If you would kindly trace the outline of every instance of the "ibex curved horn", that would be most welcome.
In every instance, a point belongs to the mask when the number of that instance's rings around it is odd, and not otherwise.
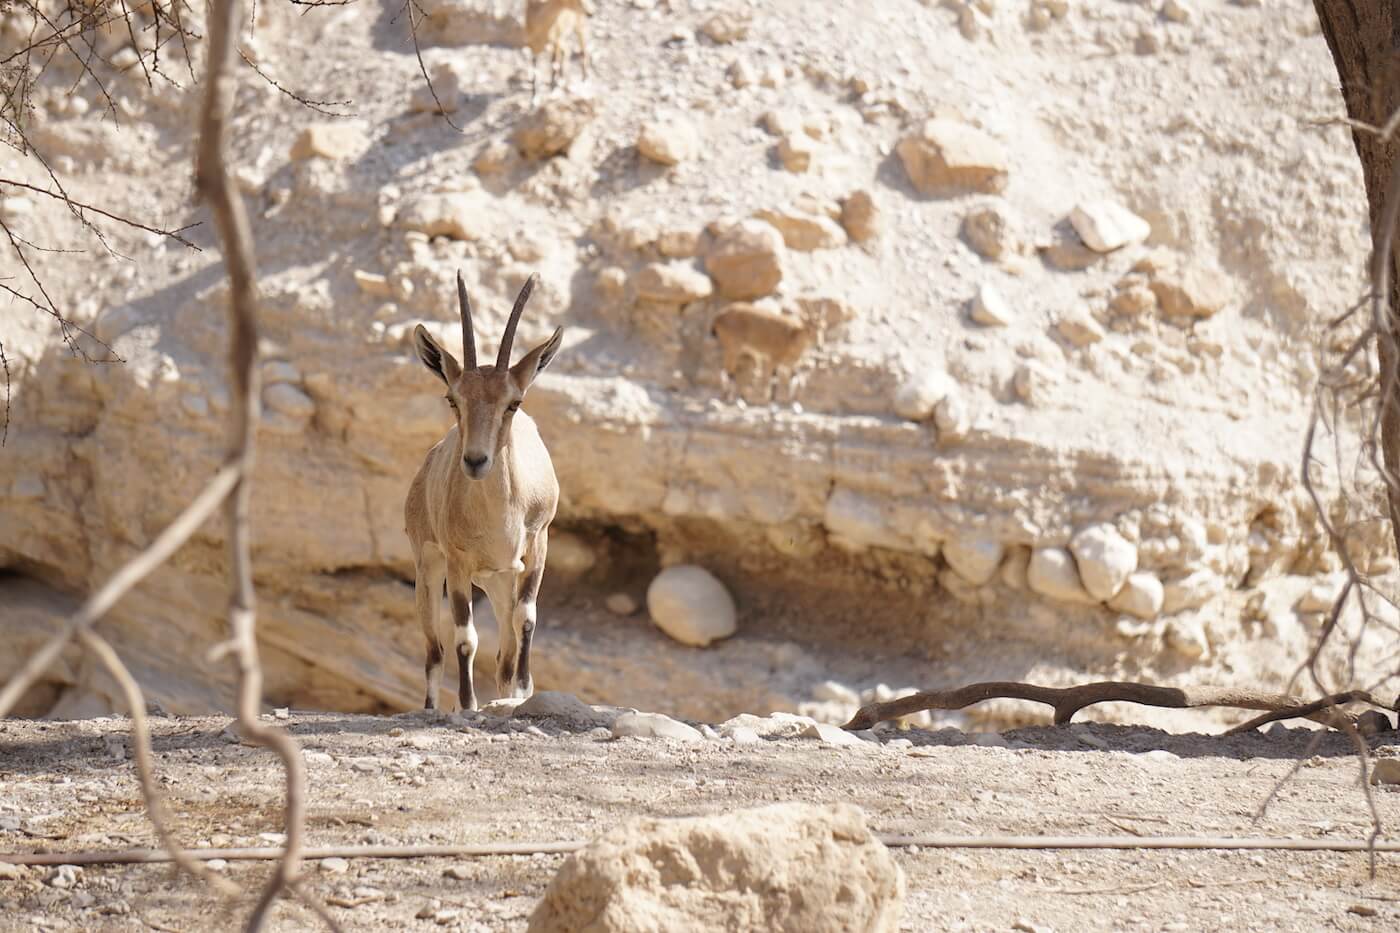
[[[498,371],[509,367],[513,341],[517,326],[522,312],[531,294],[537,277],[532,273],[524,284],[516,299],[508,319],[500,347],[496,367]]]
[[[458,270],[457,277],[457,285],[462,332],[464,363],[465,369],[476,369],[477,361],[469,297],[462,275]]]

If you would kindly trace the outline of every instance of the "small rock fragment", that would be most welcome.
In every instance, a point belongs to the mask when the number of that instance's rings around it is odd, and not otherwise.
[[[1138,571],[1129,575],[1121,588],[1108,602],[1109,607],[1118,611],[1127,613],[1141,619],[1153,619],[1162,611],[1164,599],[1164,587],[1155,574],[1144,571]]]
[[[635,613],[639,607],[637,600],[627,593],[618,592],[610,594],[605,600],[605,606],[609,612],[621,616],[629,616]]]
[[[1144,240],[1151,234],[1151,228],[1147,221],[1133,213],[1119,203],[1107,200],[1081,202],[1071,212],[1069,218],[1075,231],[1087,246],[1099,253],[1107,253]]]
[[[297,161],[317,157],[338,161],[342,161],[357,156],[368,148],[367,125],[362,121],[353,120],[333,123],[316,123],[303,130],[294,143],[290,153],[290,158]]]
[[[627,712],[619,716],[612,725],[612,735],[617,738],[630,736],[649,738],[664,738],[687,742],[704,742],[704,737],[700,732],[692,727],[661,714],[653,713]]]
[[[1105,332],[1096,320],[1084,309],[1075,309],[1062,313],[1055,322],[1056,330],[1068,343],[1077,348],[1083,348],[1099,342],[1104,338]]]
[[[1189,609],[1199,608],[1224,590],[1224,582],[1210,570],[1202,568],[1183,578],[1165,583],[1164,590],[1163,612],[1170,614]]]
[[[406,201],[397,212],[395,222],[401,228],[422,233],[430,237],[442,236],[457,240],[474,241],[483,235],[489,215],[488,207],[479,196],[464,192],[422,194]]]
[[[1163,270],[1154,277],[1150,286],[1156,297],[1163,313],[1168,316],[1202,318],[1211,316],[1223,309],[1229,300],[1231,292],[1230,280],[1222,271],[1204,265],[1192,264],[1183,269],[1171,268]]]
[[[705,261],[705,267],[721,296],[734,300],[748,300],[761,297],[772,292],[783,278],[783,262],[785,247],[781,234],[770,224],[757,220],[745,220],[728,226],[720,231]]]
[[[84,872],[83,867],[65,864],[52,867],[44,876],[43,883],[52,887],[66,890],[75,888],[82,880]]]
[[[862,740],[851,733],[834,725],[827,723],[818,722],[805,727],[800,736],[806,738],[816,738],[829,745],[840,746],[859,746],[863,744]]]
[[[982,283],[971,303],[970,317],[974,322],[987,327],[999,327],[1008,325],[1013,317],[1000,293],[989,283]]]
[[[962,578],[973,585],[980,586],[991,581],[1001,564],[1005,551],[1003,544],[995,539],[973,537],[949,539],[943,546],[942,553],[951,568]]]
[[[341,874],[347,872],[350,864],[347,859],[336,857],[331,857],[319,860],[319,869],[325,872],[335,874]]]
[[[294,419],[303,419],[308,418],[315,413],[315,403],[305,392],[293,385],[286,383],[278,383],[264,388],[262,395],[263,401],[268,409]]]
[[[1164,629],[1164,640],[1166,645],[1189,659],[1196,660],[1204,660],[1210,655],[1210,644],[1203,625],[1198,618],[1178,617],[1168,621]]]
[[[1033,551],[1027,570],[1027,584],[1031,590],[1044,596],[1065,602],[1084,604],[1091,604],[1097,602],[1083,587],[1073,556],[1068,549],[1061,547],[1040,547]]]
[[[587,98],[576,98],[568,100],[550,100],[524,118],[518,126],[513,136],[513,140],[520,154],[527,159],[544,159],[563,153],[581,133],[594,116],[594,105]]]
[[[934,423],[937,429],[940,443],[953,443],[965,438],[972,425],[972,416],[960,395],[951,392],[935,405],[934,416]]]
[[[805,173],[810,170],[817,151],[817,144],[808,134],[799,131],[785,134],[779,142],[777,151],[781,164],[788,172]]]
[[[725,586],[705,568],[695,565],[675,565],[662,570],[648,587],[646,600],[653,622],[670,637],[684,644],[701,647],[734,634],[736,630],[736,609],[732,598]]]
[[[700,150],[700,137],[693,124],[683,119],[676,118],[665,120],[653,120],[643,125],[638,138],[637,147],[641,155],[650,160],[664,166],[673,166],[696,157]]]
[[[1005,204],[995,203],[973,209],[964,217],[961,227],[961,233],[971,247],[984,258],[996,260],[1013,253],[1020,251],[1021,245],[1015,222]]]
[[[701,27],[701,33],[717,44],[726,44],[739,41],[747,37],[751,26],[750,12],[742,9],[724,9],[713,14]]]
[[[927,120],[919,130],[900,141],[896,150],[915,189],[925,195],[944,196],[973,191],[988,193],[1000,192],[1005,186],[1009,175],[1009,164],[1004,147],[987,133],[969,124],[945,118]]]
[[[881,225],[881,212],[871,193],[865,190],[857,190],[841,202],[840,223],[852,241],[859,243],[864,243],[879,237]]]
[[[910,376],[897,389],[893,402],[894,411],[899,417],[912,421],[925,421],[934,414],[937,405],[949,392],[948,380],[941,373],[930,370],[924,370]]]
[[[1097,600],[1110,600],[1121,590],[1138,566],[1138,552],[1136,546],[1123,537],[1114,526],[1105,523],[1084,528],[1072,538],[1069,547],[1074,557],[1084,589]]]
[[[778,230],[788,248],[800,251],[810,251],[835,248],[845,245],[847,238],[845,230],[830,218],[797,210],[785,210],[765,209],[756,213],[755,217],[771,225]]]
[[[736,744],[744,745],[758,743],[761,739],[757,732],[750,728],[742,726],[739,726],[732,729],[729,734],[729,738]]]
[[[639,298],[665,304],[681,305],[707,298],[713,293],[714,287],[709,276],[686,263],[650,263],[638,272],[632,281]]]
[[[1371,778],[1371,784],[1381,784],[1400,785],[1400,758],[1379,758],[1374,760]]]

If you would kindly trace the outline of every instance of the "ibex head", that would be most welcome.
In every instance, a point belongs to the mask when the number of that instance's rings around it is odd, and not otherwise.
[[[511,311],[494,365],[478,366],[469,302],[465,285],[459,271],[457,281],[463,341],[464,367],[437,343],[423,325],[417,325],[414,334],[415,348],[422,362],[442,379],[447,388],[446,398],[457,418],[462,469],[468,478],[480,480],[490,473],[498,453],[509,439],[512,420],[533,380],[553,359],[561,345],[563,328],[557,329],[549,339],[532,349],[514,366],[510,365],[512,345],[519,319],[534,287],[535,275],[531,275],[522,288]]]

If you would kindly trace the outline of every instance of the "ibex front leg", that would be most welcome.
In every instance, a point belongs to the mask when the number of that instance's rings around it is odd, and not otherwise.
[[[450,566],[447,577],[449,601],[454,625],[454,642],[459,672],[459,702],[461,710],[478,710],[478,703],[474,688],[473,667],[478,645],[478,637],[473,621],[471,595],[472,588],[470,574]]]
[[[433,544],[424,544],[417,558],[415,587],[416,611],[426,642],[425,676],[426,682],[424,709],[437,709],[444,663],[444,653],[438,625],[438,616],[446,574],[446,561],[440,550]]]

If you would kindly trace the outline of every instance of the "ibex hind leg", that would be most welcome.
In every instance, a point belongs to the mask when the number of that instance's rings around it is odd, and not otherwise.
[[[418,558],[416,567],[415,590],[415,602],[416,612],[426,641],[425,676],[426,683],[424,709],[437,709],[444,664],[444,653],[438,625],[438,618],[446,577],[446,561],[435,545],[425,544]]]

